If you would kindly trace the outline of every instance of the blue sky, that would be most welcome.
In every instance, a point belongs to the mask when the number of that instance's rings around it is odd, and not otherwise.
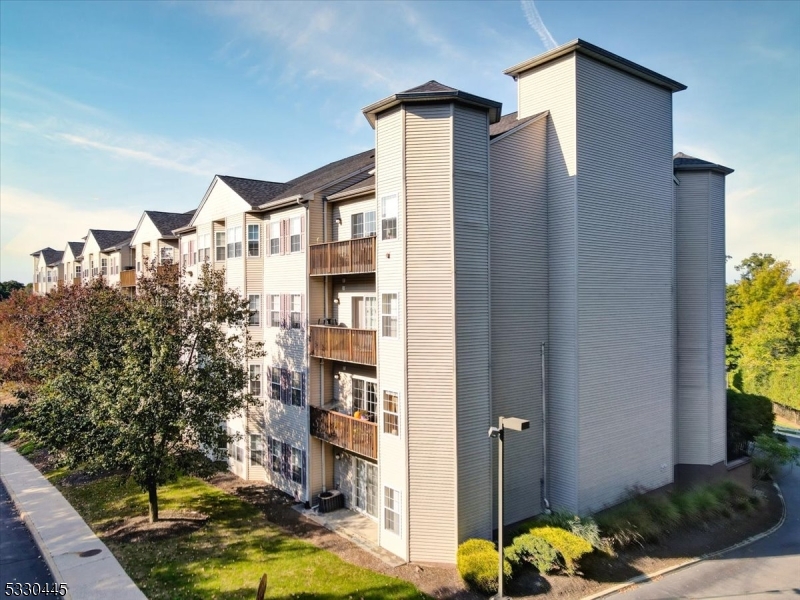
[[[364,105],[431,79],[503,102],[505,112],[516,110],[515,84],[502,70],[546,50],[546,34],[533,28],[520,2],[201,3],[197,2],[5,2],[0,2],[0,280],[31,281],[31,252],[47,245],[60,249],[93,228],[133,229],[144,209],[184,211],[196,207],[215,173],[282,181],[373,145],[373,132],[359,111]],[[733,265],[752,252],[767,252],[791,261],[800,272],[800,35],[800,2],[537,2],[535,7],[551,37],[559,44],[580,37],[688,85],[688,90],[674,95],[675,149],[729,166],[737,171],[728,178],[727,225],[728,280],[734,279]]]

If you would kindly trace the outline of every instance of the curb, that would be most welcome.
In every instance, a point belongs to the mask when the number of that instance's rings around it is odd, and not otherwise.
[[[31,521],[28,514],[24,509],[12,487],[8,483],[0,472],[0,479],[7,491],[11,500],[34,541],[42,557],[46,563],[55,583],[63,582],[64,578],[59,570],[51,553],[48,549],[35,526]],[[60,597],[68,600],[72,600],[72,596],[68,588],[65,595]]]
[[[684,562],[652,573],[639,575],[624,582],[591,595],[583,597],[579,600],[595,600],[609,596],[655,579],[666,574],[681,570],[703,561],[715,558],[751,544],[769,536],[779,529],[784,523],[786,519],[786,504],[779,485],[773,482],[775,488],[782,505],[782,512],[780,520],[768,530],[753,536],[724,549],[708,553]]]

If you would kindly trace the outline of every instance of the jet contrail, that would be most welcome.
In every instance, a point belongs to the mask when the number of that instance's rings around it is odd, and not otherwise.
[[[521,0],[522,9],[530,26],[538,35],[547,50],[554,49],[557,45],[555,40],[548,30],[540,16],[535,6],[534,0]]]

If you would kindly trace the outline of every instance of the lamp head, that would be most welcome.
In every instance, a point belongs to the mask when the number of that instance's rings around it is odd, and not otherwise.
[[[530,428],[530,421],[523,419],[511,417],[512,418],[502,418],[502,428],[517,431],[522,431],[526,430]]]

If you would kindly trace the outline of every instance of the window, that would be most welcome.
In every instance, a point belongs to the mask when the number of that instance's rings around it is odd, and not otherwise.
[[[388,487],[384,487],[384,529],[400,536],[401,530],[401,496],[400,492]]]
[[[108,259],[104,257],[102,258],[101,259],[101,273],[104,277],[108,275]]]
[[[249,391],[251,395],[257,396],[261,395],[261,365],[249,365]]]
[[[397,393],[388,391],[383,391],[383,421],[384,425],[383,429],[384,433],[395,435],[399,435],[399,422],[398,401],[398,397]]]
[[[247,226],[248,236],[248,257],[258,257],[260,254],[260,226],[257,224],[251,224]]]
[[[50,283],[52,282],[52,273],[51,271],[47,271],[47,282]]]
[[[170,264],[173,260],[173,247],[160,247],[160,259],[162,264]]]
[[[291,320],[291,328],[301,328],[302,324],[302,302],[301,295],[293,294],[291,297],[290,316]]]
[[[275,327],[281,327],[280,302],[280,295],[269,295],[270,309],[270,326]]]
[[[398,198],[398,197],[397,194],[381,197],[381,212],[382,240],[396,239],[397,235]]]
[[[271,438],[269,446],[270,462],[270,467],[272,471],[277,473],[281,472],[281,443],[278,439]]]
[[[249,319],[248,324],[254,326],[260,326],[260,317],[261,299],[260,295],[249,295],[249,309],[251,313]]]
[[[227,258],[237,258],[242,256],[242,227],[240,226],[227,228]]]
[[[303,391],[302,372],[291,372],[291,404],[294,406],[303,406]]]
[[[185,240],[182,244],[182,265],[185,267],[189,265],[189,243]]]
[[[193,240],[189,242],[189,246],[190,264],[193,265],[197,263],[196,241]]]
[[[260,434],[250,434],[250,465],[263,465],[263,455],[262,438]]]
[[[290,245],[292,253],[301,251],[301,217],[295,217],[290,220]]]
[[[269,224],[269,232],[270,254],[275,255],[280,253],[280,221],[276,221]]]
[[[137,273],[141,273],[141,261],[137,261],[136,264],[136,269]]]
[[[216,261],[221,261],[225,260],[226,252],[225,231],[219,231],[215,233],[215,245],[216,253],[215,257]]]
[[[277,400],[281,400],[281,369],[278,367],[271,367],[270,392],[270,398]]]
[[[304,468],[303,453],[302,449],[291,447],[291,477],[293,482],[299,483],[303,483],[304,477]]]
[[[375,297],[353,297],[352,301],[353,311],[353,328],[374,330],[377,329],[377,301]]]
[[[236,461],[241,462],[243,462],[244,457],[243,454],[244,454],[243,449],[240,445],[236,445],[235,448],[235,457]]]
[[[369,211],[367,212],[354,214],[351,218],[351,238],[357,238],[368,237],[376,235],[376,215],[375,211]]]
[[[398,300],[396,294],[382,294],[382,337],[397,337]]]
[[[353,403],[355,410],[368,417],[370,421],[375,421],[375,417],[377,410],[377,383],[369,381],[353,377],[352,386]]]
[[[200,261],[210,261],[211,257],[211,234],[203,234],[198,236],[198,257]]]
[[[80,278],[82,274],[81,271],[81,265],[75,265],[75,272],[74,277],[79,278]]]

